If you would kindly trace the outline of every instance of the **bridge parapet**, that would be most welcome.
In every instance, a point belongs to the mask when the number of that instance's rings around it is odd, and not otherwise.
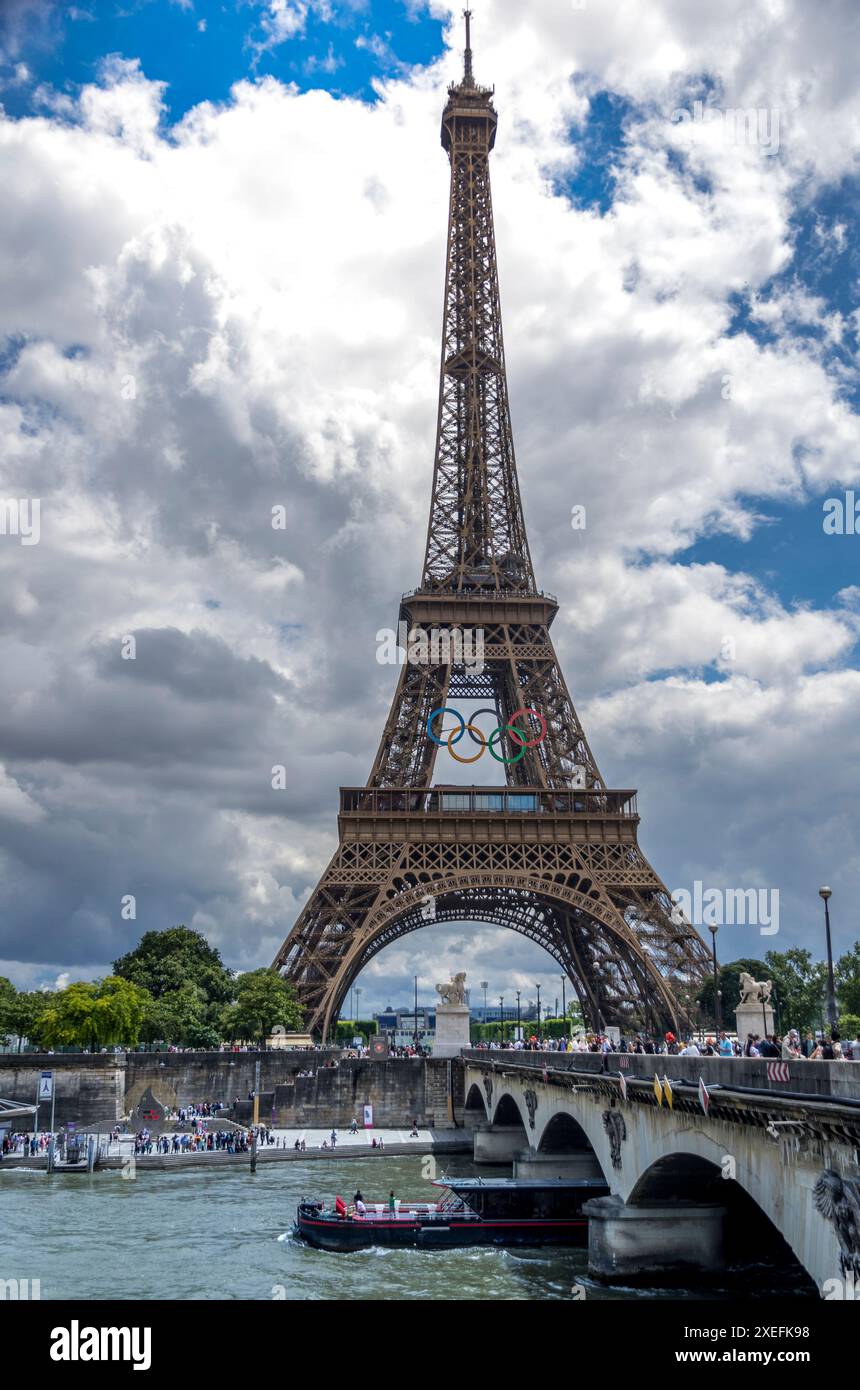
[[[706,1085],[750,1089],[777,1096],[800,1093],[810,1097],[841,1098],[860,1103],[860,1063],[792,1060],[785,1063],[787,1080],[777,1080],[768,1075],[768,1058],[745,1058],[685,1057],[664,1054],[650,1055],[612,1053],[606,1054],[469,1049],[462,1054],[468,1064],[485,1064],[497,1067],[527,1067],[552,1072],[623,1073],[628,1079],[637,1078],[653,1081],[654,1074],[697,1084],[701,1076]]]

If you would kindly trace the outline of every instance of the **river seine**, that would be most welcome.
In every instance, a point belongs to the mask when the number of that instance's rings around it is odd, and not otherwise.
[[[296,1242],[290,1233],[298,1200],[306,1195],[351,1197],[358,1186],[368,1201],[386,1199],[390,1188],[403,1199],[428,1200],[427,1159],[408,1156],[261,1164],[254,1177],[243,1167],[140,1174],[129,1181],[117,1170],[67,1176],[0,1168],[0,1279],[39,1279],[42,1299],[180,1299],[302,1300],[425,1299],[547,1300],[690,1297],[682,1291],[607,1290],[587,1279],[585,1251],[468,1249],[439,1252],[373,1250],[346,1255],[316,1251]],[[438,1159],[440,1173],[477,1173],[467,1157]],[[725,1297],[728,1291],[712,1291],[708,1297]]]

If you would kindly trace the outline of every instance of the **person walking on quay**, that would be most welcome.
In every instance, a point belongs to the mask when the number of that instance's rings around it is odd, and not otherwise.
[[[357,1135],[358,1124],[357,1119],[353,1116],[350,1127],[350,1135]]]
[[[330,1145],[332,1149],[336,1149],[337,1137],[337,1131],[333,1128],[330,1135]]]
[[[389,1216],[396,1216],[396,1201],[394,1191],[391,1189],[389,1196],[388,1209],[389,1207]]]

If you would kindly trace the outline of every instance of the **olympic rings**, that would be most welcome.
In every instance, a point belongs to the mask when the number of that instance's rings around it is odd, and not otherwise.
[[[427,720],[427,734],[436,746],[446,746],[454,759],[459,763],[470,764],[478,760],[487,748],[495,760],[509,765],[519,762],[525,754],[527,748],[535,747],[543,741],[547,732],[547,723],[545,717],[533,708],[520,707],[510,717],[510,723],[499,726],[486,738],[482,730],[472,723],[466,721],[459,712],[451,707],[443,706],[433,710]],[[531,739],[525,738],[526,728],[515,727],[514,722],[522,715],[533,715],[540,723],[540,732]],[[440,730],[442,737],[436,735],[432,728],[435,718],[448,712],[452,713],[460,726],[449,730]],[[465,733],[480,746],[477,753],[468,757],[455,753],[453,745],[460,741]],[[502,756],[494,750],[493,744],[503,738],[507,733],[518,750],[511,758]],[[473,719],[486,712],[496,716],[496,709],[483,708],[476,711]]]

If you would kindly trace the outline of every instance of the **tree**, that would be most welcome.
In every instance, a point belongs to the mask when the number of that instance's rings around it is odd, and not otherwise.
[[[856,941],[848,951],[837,960],[834,971],[837,994],[841,1011],[854,1015],[860,1015],[860,941]]]
[[[55,994],[35,1025],[34,1036],[42,1046],[95,1046],[120,1043],[136,1045],[148,1002],[148,993],[127,980],[114,975],[97,982],[77,981]]]
[[[781,953],[770,951],[765,956],[767,971],[766,978],[773,979],[781,1029],[783,1033],[791,1026],[803,1031],[812,1029],[819,1023],[825,983],[825,966],[819,962],[814,962],[809,951],[795,947]]]
[[[36,1040],[39,1021],[55,996],[51,991],[24,991],[16,994],[11,1003],[9,1017],[10,1031],[18,1035],[18,1050],[20,1053],[24,1038],[32,1040]]]
[[[300,1031],[304,1024],[303,1012],[296,999],[294,988],[269,968],[262,968],[239,976],[235,988],[235,1001],[231,1007],[224,1011],[223,1026],[226,1036],[231,1039],[241,1038],[259,1041],[262,1045],[277,1025],[289,1031]]]
[[[743,971],[750,973],[756,980],[768,979],[767,968],[763,961],[752,959],[741,959],[722,966],[719,970],[719,980],[721,1015],[722,1024],[731,1030],[734,1026],[734,1012],[740,1000],[740,976]],[[715,1018],[713,972],[707,978],[697,996],[697,1001],[701,1006],[705,1016],[709,1018]]]
[[[224,965],[218,950],[210,945],[201,934],[182,925],[160,931],[151,931],[144,934],[136,948],[114,962],[114,974],[127,979],[147,990],[155,1000],[173,994],[190,984],[198,988],[206,1005],[228,1002],[234,995],[233,975]]]
[[[218,1048],[222,1036],[219,1024],[223,1006],[208,1003],[200,986],[190,983],[176,991],[157,999],[150,996],[141,1030],[141,1037],[144,1042],[182,1043],[194,1047]]]
[[[853,1041],[860,1036],[860,1016],[847,1012],[840,1014],[839,1021],[839,1031],[842,1039]]]
[[[0,975],[0,1044],[4,1044],[8,1035],[16,1031],[13,1024],[14,1004],[17,992],[14,986],[8,978]]]
[[[135,949],[114,962],[115,973],[146,989],[151,997],[142,1029],[143,1041],[177,1043],[198,1047],[217,1047],[222,1035],[220,1024],[224,1006],[233,998],[235,991],[233,975],[224,965],[219,952],[199,933],[181,925],[166,930],[146,932]]]

